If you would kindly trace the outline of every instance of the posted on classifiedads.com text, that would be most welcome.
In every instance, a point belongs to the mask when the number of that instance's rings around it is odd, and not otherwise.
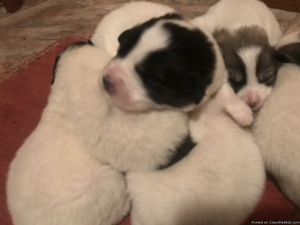
[[[300,221],[251,221],[251,224],[298,224],[300,225]]]

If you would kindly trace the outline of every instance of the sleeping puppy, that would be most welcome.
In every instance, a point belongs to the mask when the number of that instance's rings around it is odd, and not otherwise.
[[[132,203],[131,215],[132,225],[221,225],[239,225],[251,214],[263,191],[265,179],[264,168],[260,153],[249,130],[241,127],[252,124],[252,113],[250,108],[236,96],[228,84],[224,84],[220,91],[211,99],[191,113],[190,127],[192,139],[197,143],[193,150],[183,159],[170,167],[163,170],[152,172],[133,172],[127,174],[127,184]]]
[[[98,82],[102,67],[108,62],[109,56],[106,52],[85,44],[78,44],[68,48],[60,56],[56,70],[55,82],[52,87],[47,106],[37,127],[20,148],[10,166],[7,184],[7,201],[14,225],[52,225],[56,224],[75,225],[116,224],[128,213],[129,204],[123,175],[115,170],[109,165],[94,157],[86,146],[76,127],[76,123],[94,123],[100,127],[110,110]],[[91,139],[100,139],[101,134],[93,133],[93,126],[90,130],[84,130],[89,134]],[[73,121],[75,119],[70,114],[81,117],[81,120]]]
[[[259,112],[253,126],[253,132],[256,140],[261,150],[264,161],[267,171],[271,173],[276,180],[278,185],[283,193],[300,209],[300,170],[299,166],[300,156],[300,143],[299,139],[300,125],[299,112],[300,114],[300,101],[299,99],[300,91],[299,87],[300,83],[300,32],[295,32],[283,38],[278,44],[278,51],[286,55],[286,61],[291,63],[283,64],[279,71],[277,81],[271,94]]]
[[[69,47],[58,56],[54,71],[56,75],[46,107],[43,112],[42,117],[37,127],[20,148],[10,167],[7,184],[7,191],[8,205],[15,225],[93,225],[97,224],[108,225],[117,223],[128,212],[129,206],[123,174],[118,171],[147,171],[166,166],[175,154],[189,138],[188,123],[188,115],[180,109],[174,109],[154,110],[138,114],[134,113],[128,113],[114,105],[102,84],[102,77],[103,68],[110,58],[109,54],[101,49],[85,43],[79,43]]]
[[[219,106],[214,110],[215,104],[209,108],[211,99],[226,81],[226,71],[220,51],[213,39],[205,30],[201,30],[184,20],[178,14],[168,14],[161,17],[152,19],[123,32],[119,38],[120,45],[117,55],[104,70],[103,84],[116,105],[129,112],[141,112],[149,110],[160,110],[175,107],[188,111],[200,107],[196,112],[199,117],[207,109],[204,117],[195,123],[191,122],[192,136],[199,144],[183,159],[167,169],[151,173],[130,173],[127,181],[132,202],[132,221],[133,225],[143,224],[164,225],[184,224],[213,223],[215,216],[220,216],[221,220],[215,220],[215,225],[222,221],[231,224],[240,222],[250,213],[261,195],[264,182],[264,171],[260,154],[249,133],[238,126],[226,113],[230,113],[241,125],[249,125],[252,120],[251,109],[238,99],[228,85],[222,93],[229,93],[229,97],[217,97]],[[227,193],[222,196],[219,189],[214,192],[216,200],[222,199],[212,206],[206,202],[201,206],[203,210],[208,209],[198,218],[197,206],[201,203],[201,196],[212,196],[207,193],[213,184],[217,183],[217,179],[209,183],[201,194],[197,191],[208,179],[213,179],[205,174],[201,179],[201,175],[206,171],[214,170],[214,175],[223,178],[219,185],[228,185]],[[214,151],[221,151],[225,142],[229,144],[225,154],[226,160],[220,169],[211,165],[216,160],[221,159],[220,155],[210,152],[210,147],[216,146]],[[203,157],[214,158],[209,164],[204,161],[202,166],[202,146],[205,142],[216,143],[204,150],[209,156],[203,155]],[[231,205],[222,206],[219,211],[217,205],[223,204],[227,197],[236,204],[230,215],[223,211],[230,209]],[[217,117],[213,125],[206,130],[207,121],[214,120],[214,116],[219,114],[223,115]],[[211,138],[218,132],[224,142]],[[185,209],[183,215],[175,216],[181,209]],[[233,162],[239,164],[238,168],[228,164]],[[202,130],[209,138],[202,138]],[[236,136],[241,137],[238,141],[234,140]],[[225,123],[224,128],[217,123]],[[227,131],[232,128],[233,134]],[[222,177],[222,170],[226,178]],[[238,195],[235,189],[240,190]],[[199,183],[193,181],[199,179]],[[241,202],[241,198],[246,200]]]
[[[119,35],[124,31],[144,22],[154,17],[158,17],[166,14],[174,12],[174,10],[166,5],[155,3],[143,1],[137,2],[132,2],[125,4],[117,9],[113,11],[104,17],[98,25],[91,39],[95,46],[100,47],[106,50],[111,56],[115,56],[119,45],[118,40]]]
[[[206,101],[211,94],[216,92],[225,81],[223,76],[215,76],[215,74],[226,73],[217,57],[221,56],[220,51],[215,50],[217,47],[211,35],[186,21],[178,14],[173,13],[151,19],[130,29],[125,31],[119,36],[118,40],[120,44],[116,55],[107,66],[104,71],[103,83],[115,104],[126,111],[135,112],[141,112],[149,110],[158,110],[170,108],[176,108],[186,111],[190,111],[201,102]]]
[[[280,58],[274,48],[274,47],[280,39],[282,35],[278,22],[274,16],[264,3],[257,0],[221,0],[211,8],[205,15],[194,19],[192,22],[199,26],[207,28],[213,35],[220,46],[228,72],[228,80],[232,87],[239,97],[255,111],[260,108],[269,95],[275,82],[278,69],[280,65]]]

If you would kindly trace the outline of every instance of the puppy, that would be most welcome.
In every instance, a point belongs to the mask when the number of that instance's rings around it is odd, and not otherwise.
[[[240,222],[251,212],[261,193],[264,182],[264,172],[261,158],[258,150],[252,139],[251,134],[243,130],[222,112],[223,108],[232,115],[243,125],[248,125],[252,122],[251,110],[231,92],[234,98],[233,105],[229,104],[225,107],[219,106],[214,112],[213,107],[207,109],[209,113],[198,123],[192,126],[192,136],[199,145],[199,149],[195,148],[180,161],[165,170],[151,173],[129,173],[128,180],[128,186],[132,202],[132,221],[133,225],[142,224],[169,225],[178,224],[196,224],[214,221],[214,215],[222,216],[221,220],[229,224]],[[160,110],[174,107],[189,111],[198,106],[205,110],[210,98],[225,84],[226,72],[220,51],[213,39],[205,30],[197,29],[193,24],[189,23],[176,14],[168,14],[164,16],[152,19],[123,32],[118,39],[120,43],[117,55],[104,70],[103,84],[117,106],[129,112],[141,112],[149,110]],[[229,146],[228,151],[233,153],[227,159],[222,168],[230,174],[230,180],[242,182],[235,185],[228,181],[228,194],[223,195],[236,202],[236,206],[231,213],[232,217],[221,210],[229,210],[230,206],[226,205],[219,210],[204,202],[202,209],[208,208],[199,219],[194,213],[198,205],[191,201],[185,190],[196,190],[190,195],[193,200],[201,183],[194,183],[194,179],[199,173],[197,169],[202,156],[198,157],[193,156],[202,153],[202,129],[206,130],[206,122],[210,115],[215,115],[218,111],[223,119],[217,120],[207,131],[207,135],[214,135],[215,129],[223,135]],[[191,214],[176,217],[175,215],[187,196],[189,200],[181,207]],[[238,168],[242,172],[237,175],[236,168],[228,165],[233,161],[232,156],[245,170]],[[236,145],[231,142],[237,134],[243,136]],[[211,165],[206,164],[198,170],[210,170]],[[239,154],[241,146],[246,145],[244,154]],[[228,124],[221,128],[217,127],[218,122]],[[217,167],[212,167],[217,176],[220,172]],[[246,200],[239,205],[236,200],[241,198]],[[225,144],[219,141],[215,151],[219,150],[219,146]],[[236,195],[234,189],[238,187],[241,194]],[[212,152],[210,157],[221,158]],[[225,86],[225,91],[230,93],[231,89]],[[233,127],[233,135],[227,131]],[[203,175],[203,183],[209,175]],[[209,187],[203,195],[208,196]],[[235,102],[239,102],[240,107],[235,107]],[[182,187],[180,178],[186,184]],[[227,185],[225,178],[221,185]],[[218,200],[219,188],[215,194]],[[216,220],[215,224],[219,224],[220,220]],[[207,185],[213,185],[215,180]],[[241,183],[246,183],[247,189]],[[208,217],[203,216],[209,212]],[[203,112],[198,112],[200,117]],[[179,96],[185,96],[179,100]],[[177,194],[175,190],[181,190]],[[224,136],[223,132],[229,134]],[[244,110],[246,115],[244,120]],[[216,143],[213,139],[211,143]],[[232,101],[229,97],[228,102]]]
[[[300,171],[299,167],[300,155],[300,142],[298,136],[300,129],[300,121],[299,117],[300,109],[300,103],[299,98],[300,92],[299,88],[300,80],[300,69],[299,65],[300,47],[300,32],[295,32],[283,38],[278,44],[278,51],[286,55],[286,61],[289,61],[290,63],[283,64],[278,73],[277,81],[271,94],[261,109],[256,118],[253,127],[253,131],[256,141],[261,149],[262,154],[266,168],[275,178],[281,191],[300,209]]]
[[[166,165],[189,137],[187,114],[181,110],[170,109],[149,111],[138,114],[134,113],[128,113],[114,105],[102,85],[102,74],[104,65],[109,61],[110,55],[101,49],[85,43],[79,43],[68,48],[58,56],[57,64],[54,70],[56,74],[47,105],[37,127],[20,148],[10,167],[7,184],[7,193],[8,205],[15,225],[55,225],[59,224],[70,225],[109,225],[117,223],[128,212],[129,206],[123,174],[118,171],[145,171],[157,169]]]
[[[274,48],[276,44],[280,39],[282,35],[279,24],[274,16],[264,3],[257,0],[221,0],[216,4],[203,16],[196,18],[192,21],[199,26],[207,28],[213,35],[217,42],[220,46],[228,72],[228,80],[232,87],[239,97],[255,111],[260,108],[269,95],[275,82],[278,69],[280,65],[280,58]]]
[[[103,18],[97,27],[91,39],[95,46],[100,47],[106,50],[111,56],[115,56],[119,45],[118,40],[119,35],[124,31],[133,27],[150,19],[154,17],[158,17],[166,14],[174,12],[174,10],[166,5],[155,3],[143,1],[137,2],[132,2],[125,4],[107,15]]]
[[[209,225],[237,225],[242,223],[252,212],[262,194],[265,180],[264,168],[260,152],[253,139],[252,135],[249,130],[241,127],[252,124],[252,113],[250,108],[236,96],[228,84],[224,84],[220,91],[211,99],[191,113],[190,127],[192,139],[197,143],[194,148],[185,158],[168,168],[163,170],[152,172],[133,172],[127,174],[127,184],[132,203],[131,215],[132,225]]]
[[[49,97],[48,104],[37,127],[20,148],[10,166],[7,184],[7,201],[14,225],[52,225],[56,224],[75,225],[116,224],[128,213],[129,205],[123,174],[114,170],[111,166],[100,161],[91,154],[74,126],[73,118],[68,115],[73,114],[82,119],[76,123],[97,123],[99,127],[103,121],[97,119],[104,119],[109,109],[104,105],[106,101],[100,87],[97,83],[102,68],[109,59],[109,55],[103,51],[87,45],[80,44],[70,47],[61,54],[56,71],[57,76]],[[93,126],[86,130],[93,139],[100,138],[102,134],[93,133]],[[71,101],[78,100],[77,106]]]
[[[130,112],[141,112],[149,110],[157,110],[171,108],[176,108],[185,111],[190,111],[198,104],[205,101],[212,93],[216,92],[225,81],[223,76],[215,76],[215,74],[224,73],[226,72],[217,59],[221,55],[212,36],[205,31],[199,29],[192,24],[185,20],[178,14],[172,13],[160,17],[156,17],[123,32],[118,38],[120,45],[116,55],[104,70],[103,84],[114,102],[119,107]]]

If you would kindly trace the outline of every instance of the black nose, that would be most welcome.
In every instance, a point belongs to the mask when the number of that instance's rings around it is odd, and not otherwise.
[[[105,75],[106,76],[103,76],[102,82],[103,80],[103,85],[108,92],[111,93],[113,90],[113,86],[111,82],[110,81],[109,76]]]

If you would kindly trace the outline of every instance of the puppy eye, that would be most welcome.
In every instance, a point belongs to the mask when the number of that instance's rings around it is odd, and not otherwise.
[[[267,68],[266,69],[261,71],[258,73],[257,74],[258,81],[261,83],[263,83],[267,85],[273,85],[276,79],[277,71],[273,66]]]
[[[228,80],[235,83],[241,83],[243,79],[243,76],[238,72],[229,70],[228,73]]]

